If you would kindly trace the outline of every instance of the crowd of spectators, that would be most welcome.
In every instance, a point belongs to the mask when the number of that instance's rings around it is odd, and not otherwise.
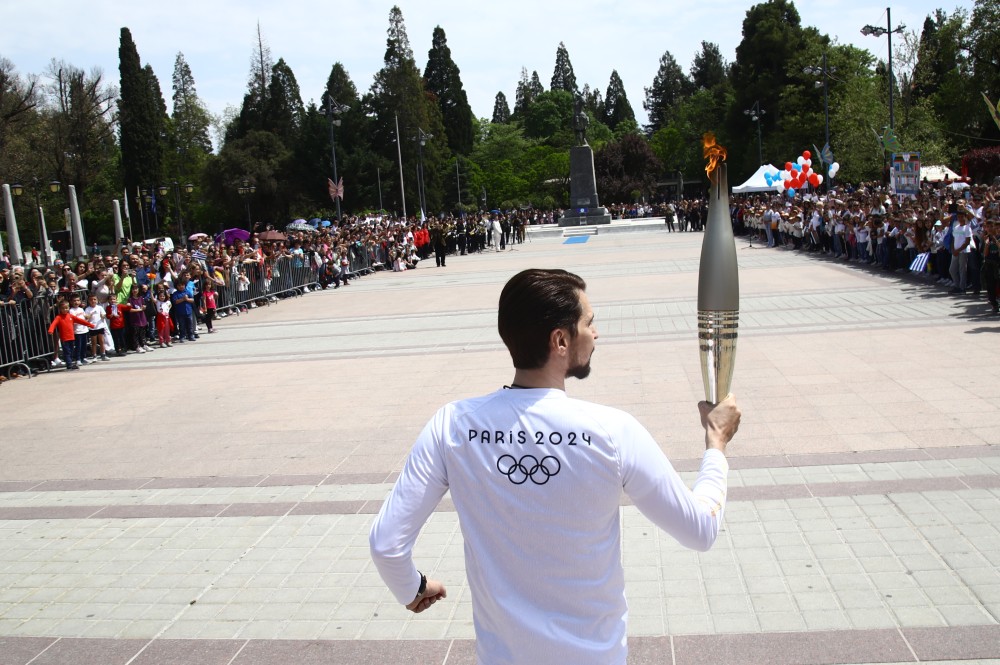
[[[997,284],[1000,261],[997,245],[1000,228],[1000,185],[963,187],[950,184],[933,185],[926,183],[916,197],[893,197],[881,186],[868,184],[852,189],[789,199],[779,194],[732,198],[732,218],[737,233],[748,233],[763,246],[792,248],[808,253],[827,256],[839,261],[859,263],[890,272],[911,272],[949,288],[952,295],[968,294],[976,298],[985,297],[993,314],[998,314]]]
[[[166,239],[142,242],[124,241],[104,252],[92,247],[90,255],[76,260],[55,259],[49,268],[36,260],[26,266],[9,266],[9,260],[0,263],[0,371],[25,356],[53,366],[73,369],[133,353],[141,354],[200,339],[201,332],[214,333],[216,320],[315,289],[341,288],[357,277],[380,270],[400,271],[414,268],[433,253],[441,267],[447,255],[505,250],[525,241],[527,225],[551,222],[555,214],[528,210],[504,214],[497,212],[423,222],[389,217],[347,218],[342,224],[283,233],[267,227],[235,236],[194,234],[181,247]]]
[[[283,233],[267,227],[233,237],[196,234],[176,248],[170,241],[129,242],[75,261],[56,259],[51,267],[0,264],[0,369],[16,361],[15,326],[30,325],[36,333],[22,340],[22,351],[53,366],[79,367],[93,362],[199,340],[201,332],[214,333],[216,320],[315,289],[340,288],[361,275],[380,270],[412,270],[433,254],[436,266],[445,267],[447,255],[503,251],[527,240],[527,226],[557,222],[558,211],[519,210],[506,213],[497,211],[426,221],[388,217],[351,217],[338,224]],[[774,194],[732,197],[732,220],[737,233],[748,234],[763,246],[789,248],[893,271],[913,271],[950,288],[952,293],[987,297],[992,312],[997,313],[998,250],[1000,186],[976,186],[964,191],[927,185],[917,197],[892,197],[881,187],[870,184],[792,199]],[[701,231],[705,225],[708,207],[704,200],[688,199],[669,203],[610,206],[616,218],[663,216],[669,232]]]

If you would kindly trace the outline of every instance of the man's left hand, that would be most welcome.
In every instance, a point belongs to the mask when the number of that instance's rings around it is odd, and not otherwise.
[[[447,594],[446,589],[442,582],[436,580],[428,579],[425,591],[414,599],[406,608],[415,613],[421,613],[439,600],[446,598]]]

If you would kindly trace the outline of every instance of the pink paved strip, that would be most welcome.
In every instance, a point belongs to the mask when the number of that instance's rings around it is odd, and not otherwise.
[[[128,640],[76,638],[0,637],[0,665],[162,665],[196,663],[203,665],[325,665],[336,663],[383,665],[420,663],[430,665],[474,665],[474,640]],[[629,665],[840,665],[848,663],[916,662],[994,658],[1000,650],[1000,624],[981,626],[732,634],[629,637]]]
[[[128,505],[0,507],[0,520],[77,519],[109,519],[221,517],[303,515],[359,514],[377,514],[382,507],[382,500],[347,500],[343,501],[325,501],[211,504],[162,504]],[[804,498],[891,494],[1000,488],[1000,476],[996,475],[970,476],[829,483],[770,485],[729,488],[728,498],[732,501],[779,500]],[[449,498],[440,502],[434,512],[454,512],[454,505]],[[627,496],[622,495],[621,506],[632,505]]]
[[[160,478],[22,481],[16,480],[0,481],[0,492],[113,490],[128,489],[179,489],[202,488],[381,484],[394,484],[399,472],[377,472],[373,473],[345,473],[298,475],[236,476],[220,476]],[[1000,444],[946,448],[880,450],[851,453],[834,453],[729,457],[731,469],[783,468],[851,464],[859,464],[980,458],[1000,456]],[[673,465],[679,471],[698,471],[701,458],[673,460]]]

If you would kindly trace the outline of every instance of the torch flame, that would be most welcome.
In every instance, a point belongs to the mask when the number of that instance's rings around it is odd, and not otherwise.
[[[716,168],[720,161],[725,161],[727,156],[727,151],[725,147],[717,144],[715,135],[711,132],[707,132],[703,137],[703,155],[708,161],[705,169],[710,178],[712,173]]]

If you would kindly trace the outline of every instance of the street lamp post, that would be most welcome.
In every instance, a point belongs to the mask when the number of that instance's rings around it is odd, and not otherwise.
[[[751,109],[744,110],[744,114],[750,117],[751,120],[755,122],[757,126],[758,140],[759,165],[763,165],[762,151],[761,128],[760,123],[761,117],[767,112],[763,109],[761,109],[759,101],[757,99]]]
[[[247,219],[248,231],[252,231],[252,225],[249,202],[250,196],[254,194],[257,188],[254,185],[250,184],[248,180],[244,180],[237,191],[244,200],[245,202]]]
[[[418,190],[421,209],[422,217],[426,218],[426,196],[424,182],[423,155],[423,148],[428,140],[432,139],[433,135],[424,131],[418,127],[418,132],[416,138],[418,145]]]
[[[185,244],[187,240],[184,229],[180,195],[180,191],[183,187],[185,193],[189,194],[193,191],[194,187],[191,183],[181,185],[175,180],[168,185],[162,185],[157,189],[162,197],[166,197],[169,190],[173,190],[175,197],[175,205],[177,209],[179,236],[180,243]]]
[[[865,25],[861,30],[862,35],[880,37],[886,34],[888,41],[889,97],[889,129],[894,131],[894,78],[892,60],[892,50],[891,35],[894,33],[900,33],[905,29],[905,25],[901,24],[894,28],[892,27],[891,16],[891,7],[886,7],[887,23],[887,27],[883,28],[879,26]]]
[[[38,221],[38,243],[43,259],[43,263],[46,268],[50,265],[48,256],[49,250],[47,236],[40,200],[42,184],[38,177],[32,177],[32,189],[35,200],[35,209]],[[61,188],[61,184],[58,180],[53,180],[47,184],[49,191],[53,193],[59,192]],[[11,192],[16,196],[21,196],[25,188],[20,184],[15,184],[11,186]]]
[[[339,184],[337,169],[337,164],[334,135],[334,126],[341,126],[341,121],[339,117],[335,118],[334,115],[340,116],[346,109],[346,107],[339,105],[327,91],[325,112],[329,123],[329,127],[333,175],[333,183]],[[338,223],[340,222],[341,212],[340,198],[338,195],[335,200]]]
[[[828,82],[829,74],[837,72],[836,68],[829,68],[827,62],[827,55],[824,51],[821,67],[812,66],[808,66],[803,69],[803,73],[813,76],[818,76],[822,75],[823,79],[822,83],[824,91],[825,134],[825,145],[829,145],[830,136],[829,135],[829,115],[828,92]]]
[[[140,193],[152,216],[149,227],[150,234],[157,233],[160,231],[159,218],[155,205],[155,195],[157,190],[154,186],[147,189],[142,189]],[[147,215],[147,221],[149,218]]]
[[[822,83],[824,91],[825,136],[824,151],[824,155],[830,144],[830,130],[829,115],[828,92],[828,85],[829,73],[836,73],[836,68],[829,68],[827,62],[827,53],[823,52],[822,67],[810,66],[804,67],[803,72],[808,75],[815,76],[822,75],[823,79]],[[827,191],[829,191],[830,184],[828,179],[827,184]]]

